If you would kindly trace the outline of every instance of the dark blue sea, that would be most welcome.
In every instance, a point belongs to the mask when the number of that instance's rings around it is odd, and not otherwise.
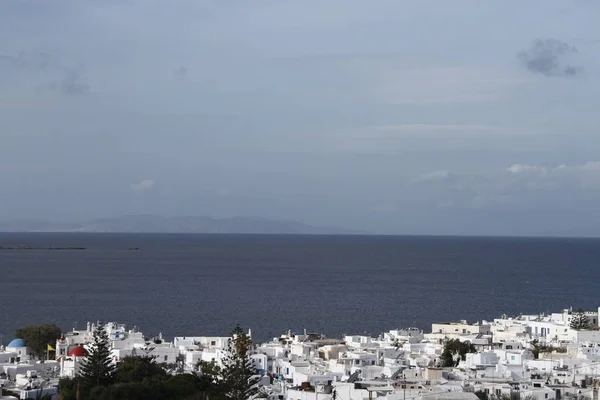
[[[15,328],[28,324],[56,323],[65,330],[85,327],[86,321],[115,321],[138,326],[147,335],[227,335],[236,324],[252,329],[255,339],[262,340],[276,336],[287,330],[300,331],[305,328],[334,338],[346,333],[377,333],[399,327],[416,326],[429,331],[431,323],[440,321],[492,319],[504,313],[511,315],[559,310],[569,306],[593,309],[599,305],[600,271],[600,239],[425,237],[377,236],[168,235],[164,234],[4,234],[0,236],[0,246],[25,245],[44,247],[83,247],[87,250],[0,250],[0,333],[5,344],[13,337]]]

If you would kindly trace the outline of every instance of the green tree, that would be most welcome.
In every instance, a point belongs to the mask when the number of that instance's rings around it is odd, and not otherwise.
[[[132,400],[163,400],[164,398],[163,394],[149,386],[140,382],[132,382],[128,383],[117,383],[106,387],[98,386],[92,389],[88,397],[85,398],[88,400],[119,400],[123,399]]]
[[[214,386],[207,387],[201,377],[194,374],[179,374],[168,379],[164,384],[164,396],[162,400],[202,399],[218,400],[223,398],[218,392],[214,390]]]
[[[467,353],[472,353],[477,352],[473,344],[469,342],[464,342],[457,339],[450,339],[445,342],[444,349],[441,355],[441,359],[443,367],[452,367],[458,364],[453,357],[458,354],[460,359],[464,361]]]
[[[489,400],[489,397],[487,393],[481,390],[477,391],[473,393],[478,397],[479,400]]]
[[[88,351],[88,354],[82,364],[80,372],[81,378],[88,388],[93,388],[99,386],[106,386],[112,383],[115,367],[112,361],[110,347],[109,338],[102,324],[100,322],[93,333],[93,341]]]
[[[76,377],[77,378],[73,378],[63,377],[65,378],[60,378],[58,388],[59,395],[58,398],[60,400],[77,400],[77,396],[78,386],[80,383],[80,378]]]
[[[250,354],[252,347],[252,339],[238,326],[232,331],[232,337],[229,341],[226,355],[223,360],[223,367],[221,371],[221,379],[224,391],[225,397],[231,400],[246,400],[257,393],[257,388],[258,378],[253,377],[256,372]]]
[[[213,400],[220,399],[225,399],[225,386],[223,382],[221,367],[213,360],[209,362],[205,361],[198,361],[197,366],[201,374],[199,378],[199,392],[205,396],[205,398]]]
[[[55,346],[56,340],[61,337],[61,330],[56,324],[45,324],[43,325],[35,325],[27,326],[17,329],[15,333],[15,337],[25,340],[29,348],[38,359],[45,359],[46,357],[48,345]]]
[[[130,357],[125,357],[117,363],[114,375],[115,381],[118,383],[145,382],[151,381],[158,382],[165,380],[168,376],[163,366],[155,362],[156,357],[152,356],[128,356]]]
[[[583,310],[584,309],[578,309],[572,316],[571,320],[570,327],[575,330],[586,330],[591,328],[591,324],[589,319]]]

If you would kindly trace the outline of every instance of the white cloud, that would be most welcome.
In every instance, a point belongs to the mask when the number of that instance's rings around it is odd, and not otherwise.
[[[534,165],[522,164],[515,164],[505,169],[509,172],[515,174],[547,173],[548,169],[546,167]]]
[[[577,184],[584,188],[600,187],[600,161],[589,161],[582,164],[575,164],[571,165],[563,164],[553,167],[524,164],[515,164],[505,169],[513,175],[526,177],[530,180],[528,184],[530,188],[542,187],[538,185],[532,179],[542,179],[552,182],[557,186],[560,184]]]
[[[580,164],[563,164],[552,166],[529,164],[514,164],[504,169],[500,169],[490,173],[479,173],[475,171],[455,174],[445,170],[439,170],[419,175],[406,182],[414,184],[410,189],[411,198],[417,199],[420,207],[439,210],[448,208],[481,210],[542,208],[562,211],[564,207],[576,209],[578,204],[585,204],[600,196],[600,161],[591,161]],[[406,194],[402,194],[402,201],[406,199]]]
[[[141,181],[137,183],[132,184],[130,187],[132,191],[134,191],[138,192],[148,190],[155,186],[155,181],[146,179]]]

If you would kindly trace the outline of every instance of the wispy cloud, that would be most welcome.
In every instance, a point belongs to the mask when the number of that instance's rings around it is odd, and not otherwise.
[[[137,192],[145,191],[150,189],[154,187],[155,186],[155,182],[156,181],[147,179],[141,181],[137,183],[132,184],[130,187],[132,191]]]
[[[74,95],[81,95],[89,92],[91,87],[87,84],[81,82],[81,73],[77,71],[70,71],[61,81],[51,84],[51,88],[56,91],[65,95],[73,96]]]
[[[471,67],[464,66],[458,67],[444,67],[436,66],[407,68],[400,65],[391,64],[385,67],[378,73],[379,83],[374,86],[374,94],[384,100],[392,104],[403,105],[438,106],[446,104],[481,104],[497,102],[509,95],[512,89],[526,82],[522,77],[515,76],[514,71],[505,68]]]
[[[372,127],[375,132],[384,132],[387,134],[413,135],[426,134],[446,133],[451,134],[489,134],[506,133],[507,129],[499,126],[477,125],[464,125],[442,124],[401,124],[397,125],[382,125]]]
[[[556,186],[575,185],[583,189],[600,188],[600,161],[591,161],[581,164],[570,164],[572,165],[562,164],[554,167],[539,165],[516,164],[506,168],[512,175],[525,177],[531,180],[538,178],[548,181],[554,182]]]
[[[436,181],[444,181],[450,178],[450,172],[446,170],[440,170],[420,175],[412,179],[412,183],[420,183]]]

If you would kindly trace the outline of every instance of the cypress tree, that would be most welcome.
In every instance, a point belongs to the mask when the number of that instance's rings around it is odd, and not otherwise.
[[[88,354],[82,364],[80,371],[81,378],[88,388],[100,386],[106,386],[112,383],[115,366],[112,362],[109,339],[108,335],[101,323],[99,323],[93,333],[93,342],[88,350]]]
[[[232,331],[232,338],[229,342],[226,356],[223,360],[223,367],[221,371],[222,383],[226,398],[233,400],[246,400],[258,392],[257,384],[259,379],[255,377],[256,373],[250,354],[252,349],[252,339],[238,326]]]

